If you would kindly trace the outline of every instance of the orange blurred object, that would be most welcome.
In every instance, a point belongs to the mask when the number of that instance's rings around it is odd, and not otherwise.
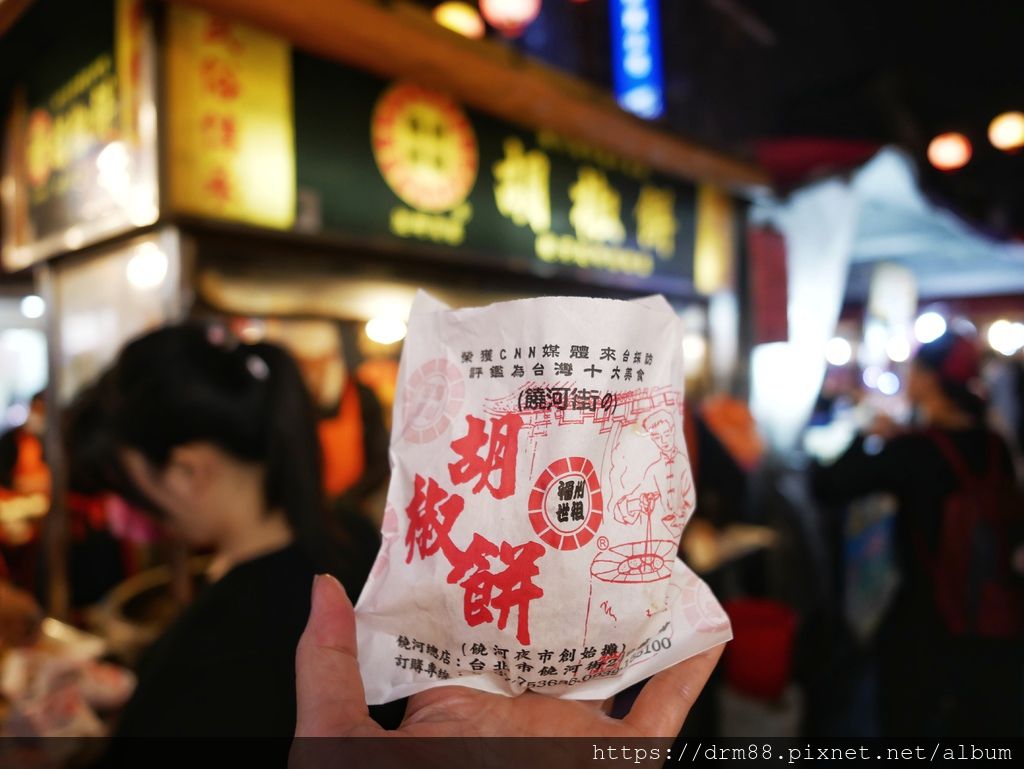
[[[350,377],[344,388],[337,414],[331,418],[321,421],[318,428],[323,455],[324,479],[325,490],[329,497],[340,496],[357,482],[364,472],[366,463],[362,412],[355,381]]]
[[[49,497],[51,480],[50,471],[43,458],[43,447],[39,438],[24,430],[20,430],[17,435],[18,451],[17,460],[13,470],[13,490],[20,494],[43,494]]]
[[[371,358],[360,364],[356,373],[357,378],[362,384],[371,389],[381,405],[384,415],[385,424],[390,430],[391,416],[397,387],[398,371],[398,361],[390,358]]]
[[[756,423],[747,405],[741,401],[724,395],[708,396],[702,407],[702,415],[708,428],[723,445],[740,466],[749,471],[759,463],[765,452],[764,445],[758,433]]]

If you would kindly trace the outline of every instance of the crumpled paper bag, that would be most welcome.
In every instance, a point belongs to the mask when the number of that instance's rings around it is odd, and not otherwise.
[[[683,433],[682,324],[662,296],[632,301],[561,297],[536,298],[454,311],[421,292],[412,309],[400,365],[390,449],[392,475],[382,529],[383,545],[356,608],[361,672],[369,704],[387,702],[438,686],[456,684],[511,696],[530,690],[567,699],[605,699],[661,670],[732,638],[727,617],[707,586],[676,557],[682,531],[693,512],[695,495]]]

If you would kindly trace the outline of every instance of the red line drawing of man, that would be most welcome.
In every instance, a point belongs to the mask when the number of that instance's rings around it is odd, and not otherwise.
[[[689,498],[692,485],[688,478],[688,462],[684,453],[680,451],[676,439],[675,422],[670,412],[661,408],[647,416],[642,423],[643,428],[659,450],[659,457],[648,466],[639,484],[620,498],[614,508],[614,517],[618,522],[629,525],[635,523],[642,514],[649,519],[655,515],[675,537],[679,537],[692,507],[692,502]]]

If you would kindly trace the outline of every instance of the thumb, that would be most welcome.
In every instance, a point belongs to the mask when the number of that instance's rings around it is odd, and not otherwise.
[[[319,575],[314,578],[311,611],[307,625],[298,643],[296,656],[297,716],[296,736],[349,736],[361,732],[368,733],[380,729],[369,717],[357,659],[357,646],[354,610],[342,586],[332,575]]]
[[[675,737],[679,732],[690,710],[703,689],[723,652],[726,644],[720,644],[658,673],[646,683],[624,721],[647,737]]]

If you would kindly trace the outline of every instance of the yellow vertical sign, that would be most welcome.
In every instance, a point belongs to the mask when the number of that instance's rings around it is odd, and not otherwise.
[[[142,29],[145,16],[142,0],[117,0],[115,11],[115,62],[119,95],[119,111],[120,133],[123,141],[135,143],[138,139],[137,120],[139,111],[143,37]]]
[[[169,6],[168,85],[169,194],[171,207],[178,212],[280,228],[291,228],[295,215],[295,160],[290,51],[287,43],[271,35],[199,10],[175,4]]]
[[[735,245],[733,200],[718,188],[708,185],[701,185],[698,191],[694,267],[695,287],[700,294],[711,294],[731,286]]]

